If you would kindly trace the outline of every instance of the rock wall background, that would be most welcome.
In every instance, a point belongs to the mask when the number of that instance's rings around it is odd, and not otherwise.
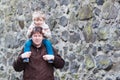
[[[57,48],[61,56],[65,59],[66,63],[63,69],[59,70],[56,70],[55,75],[55,80],[120,80],[120,25],[120,0],[0,0],[0,80],[21,80],[22,78],[22,73],[15,72],[12,67],[13,60],[14,60],[22,48],[24,43],[27,39],[26,32],[31,22],[31,15],[32,11],[36,9],[40,9],[46,13],[46,23],[49,25],[52,32],[52,36],[51,40],[53,44],[54,47]]]

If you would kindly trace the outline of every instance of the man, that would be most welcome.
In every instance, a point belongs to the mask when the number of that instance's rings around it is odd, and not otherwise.
[[[38,27],[37,27],[33,28],[33,29],[31,33],[31,38],[33,43],[31,47],[31,53],[27,53],[27,51],[24,55],[23,53],[23,49],[22,51],[18,57],[17,60],[14,61],[13,66],[15,70],[16,71],[21,72],[19,71],[23,71],[23,80],[54,80],[54,67],[57,68],[63,68],[64,64],[65,64],[64,60],[60,57],[60,54],[59,56],[57,52],[54,48],[54,53],[55,51],[54,55],[49,55],[47,54],[45,46],[42,43],[43,37],[42,28]],[[30,60],[30,62],[28,63],[24,63],[23,60],[25,58],[29,58]],[[53,60],[53,63],[48,63],[48,60]]]

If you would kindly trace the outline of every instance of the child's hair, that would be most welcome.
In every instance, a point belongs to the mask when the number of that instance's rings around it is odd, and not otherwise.
[[[43,35],[42,28],[40,27],[34,27],[31,33],[30,38],[31,38],[33,34],[37,32]]]
[[[35,17],[40,17],[41,18],[42,17],[45,21],[45,15],[42,11],[36,10],[38,11],[34,11],[32,15],[32,19],[37,18]]]

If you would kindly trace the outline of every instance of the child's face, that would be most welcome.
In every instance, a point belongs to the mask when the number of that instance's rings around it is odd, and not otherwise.
[[[41,17],[37,17],[33,19],[35,26],[42,27],[40,26],[44,23],[44,19]]]

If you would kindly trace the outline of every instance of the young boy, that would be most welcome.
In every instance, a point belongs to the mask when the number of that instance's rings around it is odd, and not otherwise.
[[[45,14],[43,12],[39,11],[34,11],[32,15],[32,20],[33,20],[31,24],[28,29],[27,34],[28,38],[31,34],[31,32],[34,27],[42,27],[43,31],[42,31],[44,35],[44,37],[43,41],[42,41],[46,48],[46,50],[49,55],[53,55],[54,53],[52,47],[52,45],[50,41],[45,38],[47,38],[51,37],[51,32],[49,27],[45,22]],[[26,41],[25,44],[24,49],[24,53],[28,52],[31,53],[31,52],[30,48],[32,44],[32,40],[30,39]],[[30,59],[27,58],[23,59],[23,62],[29,62],[29,60]],[[47,62],[52,63],[54,62],[51,60]]]

